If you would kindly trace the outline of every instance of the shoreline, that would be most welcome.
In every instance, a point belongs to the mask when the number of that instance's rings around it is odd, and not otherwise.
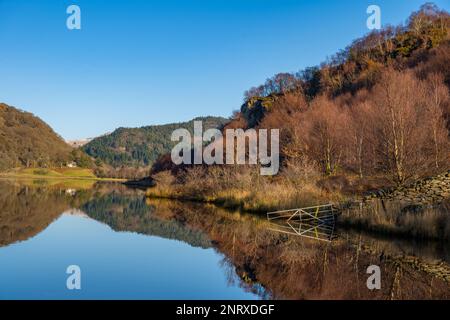
[[[22,179],[23,180],[27,179],[38,180],[77,180],[92,181],[115,182],[123,182],[127,181],[126,179],[112,178],[85,177],[79,176],[81,177],[71,176],[52,176],[38,175],[34,175],[16,174],[18,175],[10,174],[0,174],[0,179],[5,180],[18,180]]]
[[[266,207],[260,206],[258,208],[246,207],[244,202],[229,198],[213,198],[209,199],[206,197],[193,197],[181,195],[167,194],[162,195],[150,194],[149,193],[147,188],[146,197],[150,199],[156,199],[175,200],[183,202],[191,202],[207,204],[212,204],[220,208],[231,210],[239,211],[245,213],[249,213],[259,215],[264,215],[268,212],[275,208]]]
[[[356,216],[356,211],[354,217],[349,216],[347,210],[347,215],[341,214],[336,222],[336,226],[345,230],[350,230],[358,232],[362,232],[375,236],[394,237],[400,239],[415,241],[429,241],[441,243],[450,243],[450,238],[448,235],[444,237],[440,237],[435,234],[418,234],[416,230],[401,229],[405,226],[393,224],[390,225],[385,223],[372,223],[367,221],[361,220],[361,218]],[[259,216],[265,216],[268,212],[278,209],[276,208],[268,208],[264,210],[261,208],[245,209],[245,204],[229,199],[216,198],[208,199],[204,197],[189,197],[181,195],[169,194],[157,194],[149,192],[149,188],[146,193],[146,198],[153,199],[176,200],[182,202],[190,202],[207,204],[211,204],[217,207],[230,211],[237,211],[244,213],[253,214]],[[345,212],[343,208],[342,213]]]

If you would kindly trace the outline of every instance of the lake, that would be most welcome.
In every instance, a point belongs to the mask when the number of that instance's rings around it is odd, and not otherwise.
[[[331,242],[307,238],[277,231],[263,217],[224,210],[211,205],[162,200],[146,199],[142,191],[128,188],[119,184],[72,181],[4,181],[0,183],[0,299],[431,299],[450,298],[450,287],[447,276],[450,253],[448,246],[438,243],[426,243],[370,236],[352,231],[335,229]],[[381,271],[381,290],[367,289],[367,268],[371,265],[378,265]],[[81,289],[69,290],[66,281],[71,275],[66,272],[69,266],[79,266]]]

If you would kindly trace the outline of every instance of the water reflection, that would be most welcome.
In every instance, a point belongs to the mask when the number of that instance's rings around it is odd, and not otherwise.
[[[320,206],[273,212],[269,212],[267,215],[267,219],[270,223],[269,230],[273,231],[320,241],[330,242],[336,238],[335,230],[336,226],[336,221],[338,212],[333,205],[323,205],[325,206]]]
[[[0,188],[0,241],[0,298],[25,297],[42,298],[238,298],[309,299],[433,299],[450,298],[448,263],[437,264],[435,260],[448,258],[448,247],[437,244],[417,245],[385,238],[379,239],[349,232],[340,232],[340,237],[332,242],[323,242],[297,236],[305,229],[305,220],[299,230],[299,221],[291,219],[289,227],[296,232],[272,232],[273,224],[266,219],[237,212],[229,212],[210,205],[158,200],[146,200],[142,192],[118,185],[102,184],[91,186],[43,185],[3,182]],[[64,286],[66,274],[57,272],[65,265],[74,263],[73,259],[80,261],[85,266],[88,279],[84,295],[76,296],[55,285]],[[369,291],[366,286],[366,268],[374,263],[382,268],[382,291]],[[328,233],[330,226],[321,226],[308,232],[322,231],[334,239],[335,229]],[[46,270],[45,276],[34,273],[28,278],[29,270]],[[31,294],[27,285],[39,285],[41,289]]]
[[[26,184],[10,181],[0,181],[0,246],[8,245],[20,241],[26,240],[36,235],[41,232],[59,216],[65,211],[76,206],[86,200],[84,196],[86,192],[80,191],[76,198],[66,194],[64,188],[55,187],[50,187],[44,183],[37,181],[32,181]]]
[[[79,208],[91,218],[109,225],[114,231],[129,231],[147,235],[157,236],[168,239],[173,239],[185,242],[195,247],[206,248],[212,247],[211,242],[207,236],[198,230],[194,230],[185,225],[181,222],[170,218],[170,216],[164,217],[157,216],[155,213],[155,207],[147,205],[142,193],[137,190],[131,190],[124,187],[118,187],[109,193],[98,196],[84,204]]]
[[[156,214],[169,210],[175,219],[184,219],[186,224],[206,231],[218,250],[223,253],[234,267],[235,272],[249,288],[254,282],[262,285],[273,299],[377,299],[436,298],[449,297],[449,289],[448,282],[430,270],[433,261],[416,261],[395,251],[391,252],[374,240],[369,242],[360,237],[354,238],[347,234],[332,243],[321,242],[287,234],[277,233],[269,230],[269,222],[251,215],[231,214],[217,208],[193,204],[187,205],[174,202],[154,201],[153,205],[157,207]],[[366,286],[367,277],[366,272],[367,266],[377,263],[382,269],[385,285],[381,291],[369,291]],[[444,275],[449,268],[445,267],[442,271]]]
[[[238,284],[230,285],[222,267],[223,255],[215,251],[207,237],[197,230],[192,230],[176,221],[161,220],[153,215],[154,208],[146,205],[144,194],[115,185],[99,185],[92,189],[67,193],[64,186],[24,186],[11,184],[1,184],[2,190],[10,195],[2,199],[1,207],[6,205],[12,208],[2,212],[0,223],[2,232],[3,246],[0,250],[0,299],[24,298],[29,299],[200,299],[257,299],[257,295],[241,289]],[[70,291],[66,289],[66,267],[73,264],[79,265],[82,271],[82,291]]]

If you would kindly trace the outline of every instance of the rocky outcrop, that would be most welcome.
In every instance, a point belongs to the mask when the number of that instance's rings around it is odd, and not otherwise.
[[[156,183],[153,178],[149,177],[147,177],[137,180],[129,180],[125,182],[123,182],[123,184],[131,187],[142,188],[146,190],[146,189],[150,187],[154,187],[156,184]]]
[[[401,201],[416,204],[428,205],[433,204],[439,204],[450,197],[450,170],[447,172],[437,176],[420,180],[410,185],[398,187],[393,189],[381,189],[367,195],[364,200],[368,200],[376,198],[380,199]]]
[[[241,107],[241,112],[248,123],[249,127],[253,127],[257,125],[261,121],[264,116],[266,112],[270,110],[272,106],[278,95],[273,94],[266,97],[254,97],[246,101]]]

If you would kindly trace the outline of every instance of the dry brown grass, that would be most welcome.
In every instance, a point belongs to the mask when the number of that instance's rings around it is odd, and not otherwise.
[[[285,173],[278,177],[264,177],[259,175],[259,169],[255,167],[194,167],[179,175],[175,178],[168,172],[160,172],[154,176],[157,186],[148,190],[146,194],[150,197],[172,198],[215,203],[228,208],[238,209],[251,212],[265,212],[273,210],[279,210],[319,204],[333,200],[337,201],[341,199],[340,193],[329,193],[316,186],[316,180],[312,180],[287,178]]]
[[[381,200],[374,200],[363,207],[359,209],[353,209],[344,211],[340,219],[341,224],[348,226],[384,234],[412,237],[419,239],[423,239],[450,240],[450,201],[437,206],[413,210],[405,210],[405,204],[397,201],[387,201],[383,203]]]

